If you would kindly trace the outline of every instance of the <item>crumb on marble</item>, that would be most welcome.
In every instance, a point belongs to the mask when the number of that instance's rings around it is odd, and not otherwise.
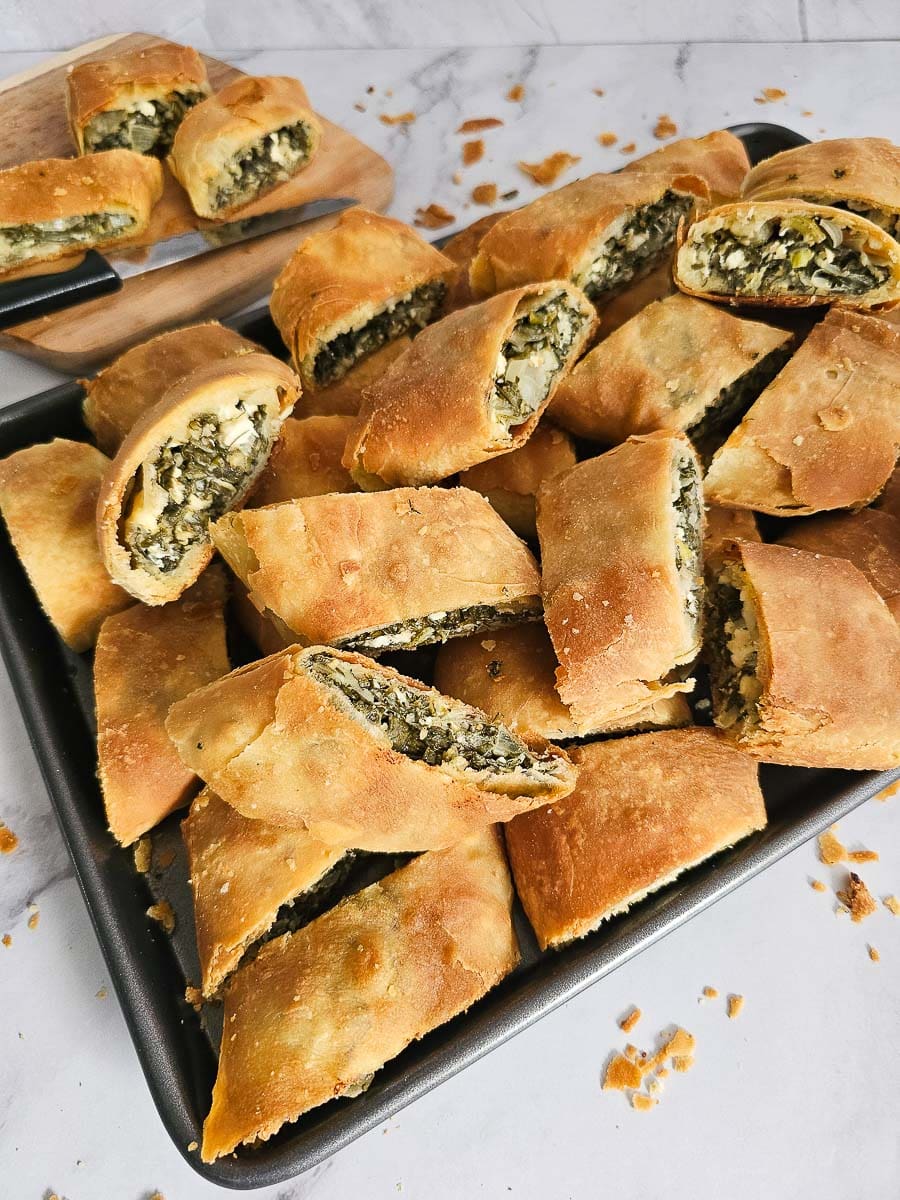
[[[485,144],[483,138],[473,139],[462,144],[462,161],[464,166],[468,166],[478,162],[483,158],[485,150]]]
[[[873,946],[870,943],[867,948],[868,950],[868,955],[871,961],[876,962],[880,962],[880,954],[878,950]]]
[[[718,989],[708,985],[703,988],[702,994],[704,998],[709,999],[717,998],[719,994]]]
[[[617,1090],[621,1091],[641,1086],[643,1075],[641,1066],[624,1055],[618,1053],[613,1055],[608,1065],[602,1086],[602,1090]]]
[[[147,916],[158,923],[168,935],[174,931],[175,925],[175,914],[169,901],[163,900],[150,906],[147,910]]]
[[[576,156],[564,151],[557,151],[537,163],[518,162],[518,168],[540,186],[550,186],[569,168],[580,161],[580,156]]]
[[[786,99],[788,94],[784,89],[773,87],[767,87],[762,89],[759,96],[754,97],[755,102],[759,104],[774,103]]]
[[[519,194],[519,189],[513,188],[501,194],[500,199],[504,201],[512,200],[517,198]]]
[[[147,835],[140,838],[134,847],[133,852],[134,862],[136,870],[143,875],[150,871],[152,860],[152,845],[151,840]]]
[[[615,145],[618,140],[618,135],[611,131],[604,131],[599,134],[596,139],[601,146],[608,147]]]
[[[416,118],[416,114],[410,110],[393,116],[385,113],[379,114],[379,119],[382,124],[389,126],[410,124],[415,122]]]
[[[819,892],[825,892],[827,888],[824,882],[818,879],[812,879],[809,884],[813,890]]]
[[[837,837],[835,833],[836,826],[832,826],[818,836],[818,847],[820,861],[826,865],[834,865],[843,861],[846,855],[846,849]]]
[[[636,144],[633,140],[620,148],[620,153],[624,155],[632,154],[636,149]]]
[[[636,1091],[631,1097],[631,1102],[632,1106],[635,1110],[645,1112],[651,1110],[658,1102],[656,1098]]]
[[[855,850],[849,851],[847,857],[849,861],[856,863],[870,862],[879,860],[879,856],[877,852],[872,850],[862,849],[864,850]]]
[[[744,996],[739,994],[730,994],[728,997],[728,1003],[727,1014],[730,1019],[734,1020],[739,1016],[743,1009],[745,1001]]]
[[[485,118],[474,118],[465,120],[457,129],[456,133],[460,134],[469,133],[474,133],[502,126],[504,123],[502,119],[491,117]]]
[[[896,896],[892,894],[884,898],[883,903],[886,908],[895,916],[900,916],[900,899]]]
[[[356,111],[363,113],[367,112],[367,106],[359,102],[355,102],[353,106]]]
[[[0,854],[10,854],[16,849],[19,844],[19,840],[17,836],[4,822],[0,821]]]
[[[677,135],[678,131],[677,125],[667,113],[664,113],[659,116],[656,124],[653,130],[653,136],[659,140],[666,140]]]
[[[477,204],[490,207],[496,204],[498,196],[498,188],[496,184],[488,182],[477,185],[472,189],[471,196],[472,201]]]
[[[525,88],[523,84],[518,83],[510,87],[510,88],[506,94],[507,101],[514,102],[520,102],[524,99],[525,93]]]
[[[440,228],[453,223],[456,219],[454,215],[441,205],[436,203],[432,203],[425,207],[416,208],[414,223],[417,226],[432,229]]]
[[[634,1005],[627,1014],[622,1018],[618,1022],[620,1028],[625,1032],[630,1032],[636,1025],[641,1018],[642,1014],[641,1009]]]
[[[804,110],[800,113],[804,117],[810,118],[810,117],[814,116],[814,112],[811,110]]]
[[[594,95],[600,97],[606,96],[605,89],[597,87],[592,89]]]
[[[8,948],[11,947],[13,940],[11,934],[7,933],[6,932],[0,940],[3,946]]]
[[[38,927],[40,919],[40,913],[36,905],[32,903],[27,906],[30,913],[27,923],[28,930],[34,930]]]
[[[108,992],[106,987],[102,987],[96,992],[95,997],[100,1000],[104,1000],[108,997]]]
[[[848,881],[844,889],[837,891],[837,897],[850,914],[854,923],[858,923],[873,914],[877,908],[876,902],[865,884],[855,872],[849,872]]]

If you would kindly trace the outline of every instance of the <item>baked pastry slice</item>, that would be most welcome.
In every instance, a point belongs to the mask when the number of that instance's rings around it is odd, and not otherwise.
[[[104,454],[88,443],[57,439],[23,449],[0,461],[0,509],[10,537],[40,603],[61,638],[72,649],[81,653],[93,646],[104,618],[135,603],[132,596],[112,582],[100,556],[94,515],[102,481],[111,464]]]
[[[123,845],[127,846],[189,800],[197,785],[196,775],[184,766],[166,733],[164,722],[171,704],[229,671],[224,619],[225,581],[221,566],[213,566],[177,601],[154,609],[139,604],[104,620],[97,641],[93,669],[97,724],[98,772],[110,832]]]
[[[576,791],[558,804],[515,818],[504,830],[517,891],[542,948],[562,946],[597,929],[601,923],[673,881],[678,875],[765,826],[767,818],[754,761],[719,739],[712,729],[692,728],[649,733],[577,747],[571,751],[579,773]]]
[[[900,245],[889,233],[859,214],[797,199],[763,201],[747,200],[717,208],[681,230],[675,261],[675,281],[683,292],[714,301],[779,306],[803,306],[828,304],[857,309],[889,308],[900,302]]]
[[[450,314],[420,333],[410,346],[368,390],[346,448],[344,463],[361,485],[367,488],[435,483],[461,471],[522,446],[534,430],[561,380],[586,347],[596,319],[585,294],[565,282],[552,282],[515,289]]]
[[[107,455],[115,454],[125,436],[140,417],[160,400],[168,389],[204,364],[260,351],[259,346],[217,322],[211,321],[166,332],[127,350],[93,378],[79,381],[84,389],[83,417],[97,444]]]
[[[282,184],[308,166],[318,149],[322,135],[321,125],[311,109],[303,85],[296,79],[280,76],[256,77],[242,76],[190,110],[176,131],[168,161],[172,172],[185,189],[197,216],[222,220]]]
[[[739,542],[726,549],[711,571],[705,654],[709,663],[715,723],[733,745],[764,761],[814,767],[886,770],[900,765],[900,627],[866,577],[848,561],[777,545]]]
[[[341,415],[288,418],[282,426],[279,440],[247,503],[249,507],[261,507],[299,498],[354,491],[358,487],[342,464],[343,451],[352,423],[352,417]]]
[[[449,312],[474,302],[476,298],[472,293],[470,281],[470,268],[481,241],[490,228],[505,216],[503,212],[495,212],[486,214],[455,234],[442,244],[441,251],[457,266],[447,293],[444,311]]]
[[[449,260],[404,223],[356,206],[343,212],[334,226],[304,239],[275,280],[270,303],[271,314],[307,390],[312,391],[337,383],[358,363],[399,338],[415,333],[439,315],[453,267]]]
[[[186,112],[210,94],[205,65],[196,50],[170,42],[162,41],[145,49],[129,51],[110,58],[77,63],[69,69],[66,81],[68,122],[79,154],[89,154],[119,148],[162,157],[168,153],[176,131]]]
[[[638,713],[648,705],[694,687],[684,675],[700,649],[703,596],[702,564],[703,504],[699,463],[689,441],[681,434],[660,432],[633,438],[598,458],[590,459],[542,485],[537,498],[537,526],[542,556],[542,582],[546,623],[558,658],[557,689],[578,727],[591,731]]]
[[[706,449],[718,436],[723,437],[787,361],[794,337],[789,333],[677,293],[650,304],[592,349],[561,383],[552,402],[551,417],[573,433],[613,445],[632,435],[667,429],[685,431],[698,448]]]
[[[322,647],[294,648],[240,669],[172,706],[166,727],[184,761],[221,797],[245,816],[299,829],[328,844],[374,850],[407,851],[445,847],[486,825],[568,794],[575,776],[565,752],[539,742],[529,745],[478,711],[358,654]]]
[[[750,161],[742,140],[726,130],[717,130],[698,138],[685,138],[672,141],[652,152],[631,161],[622,168],[622,173],[638,172],[642,173],[675,172],[698,176],[706,182],[709,190],[709,203],[719,205],[738,198],[741,193],[741,186],[750,168]]]
[[[144,413],[125,438],[106,475],[97,504],[97,534],[103,560],[112,579],[146,604],[162,604],[176,598],[197,578],[214,553],[207,528],[218,516],[242,503],[264,467],[285,418],[289,414],[300,389],[289,367],[266,354],[248,354],[200,367],[169,389],[155,406]]]
[[[91,247],[102,248],[139,239],[147,230],[152,208],[162,193],[163,177],[160,162],[127,150],[112,150],[93,156],[89,162],[78,159],[43,159],[0,171],[0,272],[78,254]]]
[[[266,944],[255,961],[238,971],[226,996],[224,1022],[226,1030],[211,1109],[204,1126],[201,1158],[209,1162],[244,1143],[268,1139],[286,1123],[338,1096],[356,1096],[368,1087],[375,1073],[410,1044],[474,1004],[517,965],[519,954],[511,919],[512,887],[499,837],[492,829],[447,850],[428,853],[352,897],[301,930]]]
[[[319,495],[225,516],[211,527],[213,543],[248,589],[253,604],[297,642],[307,645],[333,645],[371,655],[418,646],[541,616],[540,577],[533,555],[479,494],[463,489],[421,489],[368,493]]]
[[[833,310],[814,328],[788,364],[765,389],[712,459],[705,483],[708,500],[727,507],[745,508],[778,516],[809,514],[828,509],[862,507],[877,497],[892,473],[900,448],[900,330],[875,317]]]
[[[474,296],[487,296],[532,282],[567,279],[583,290],[593,302],[601,302],[659,264],[673,248],[679,221],[691,214],[696,203],[708,200],[707,184],[695,176],[672,173],[595,174],[545,194],[524,207],[504,215],[482,238],[469,273]]]
[[[287,830],[256,820],[248,820],[206,788],[195,799],[181,827],[187,850],[203,996],[213,998],[250,948],[283,935],[315,915],[317,901],[330,892],[352,857],[340,848],[324,846],[300,830]]]

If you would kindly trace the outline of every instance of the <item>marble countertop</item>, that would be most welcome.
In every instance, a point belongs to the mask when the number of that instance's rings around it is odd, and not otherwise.
[[[883,906],[861,926],[835,914],[834,886],[843,885],[843,869],[824,867],[807,845],[532,1028],[304,1177],[254,1194],[274,1200],[340,1200],[401,1195],[439,1200],[474,1197],[579,1200],[610,1193],[624,1200],[844,1198],[889,1199],[900,1192],[894,1065],[900,1024],[900,922]],[[649,151],[657,118],[666,112],[686,135],[753,119],[785,123],[813,137],[864,134],[895,136],[900,102],[900,46],[873,42],[828,44],[573,46],[439,50],[215,51],[253,72],[298,74],[321,110],[385,153],[398,172],[394,214],[409,220],[417,207],[439,202],[464,224],[487,210],[470,202],[472,186],[489,181],[526,199],[537,191],[515,165],[562,149],[582,157],[577,172],[612,169],[623,161],[622,146]],[[195,1176],[175,1151],[157,1118],[117,1005],[5,672],[0,667],[0,818],[20,837],[20,847],[0,860],[0,932],[12,938],[0,951],[0,1195],[6,1200],[148,1200],[156,1189],[168,1200],[200,1200],[222,1193]],[[627,1040],[615,1022],[634,1003],[645,1014],[629,1038],[649,1050],[661,1030],[680,1023],[697,1037],[696,1065],[689,1074],[670,1076],[658,1107],[644,1115],[599,1086],[609,1053]],[[864,805],[840,825],[846,845],[873,847],[882,857],[860,869],[876,898],[900,891],[900,796]],[[54,373],[3,353],[0,364],[4,404],[59,381]],[[486,157],[453,182],[460,165],[462,119],[499,116],[505,125],[485,133]],[[42,57],[25,52],[0,54],[0,76],[12,75]],[[725,1013],[728,992],[746,996],[744,1011],[732,1022]],[[784,89],[784,100],[757,105],[763,87]],[[414,111],[412,124],[384,125],[378,117]],[[604,130],[617,133],[617,145],[603,149],[595,139]],[[514,82],[526,86],[521,104],[504,99]],[[281,40],[263,19],[255,38]],[[699,1001],[705,985],[717,987],[718,999]],[[813,877],[830,885],[824,894],[812,889]]]

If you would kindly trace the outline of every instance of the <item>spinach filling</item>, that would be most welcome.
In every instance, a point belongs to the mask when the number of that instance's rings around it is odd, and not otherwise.
[[[0,227],[0,254],[5,266],[24,261],[43,253],[46,249],[73,248],[88,246],[111,239],[127,236],[136,222],[129,214],[118,212],[97,212],[42,222]]]
[[[94,116],[84,130],[84,142],[86,150],[93,153],[119,148],[127,148],[139,153],[163,157],[169,152],[176,132],[187,111],[204,98],[204,93],[198,90],[184,91],[175,90],[164,98],[140,101],[126,109],[107,110]]]
[[[833,200],[825,202],[813,197],[806,197],[812,203],[827,203],[829,207],[855,213],[877,225],[896,239],[900,240],[900,213],[894,212],[880,208],[867,206],[864,202],[850,200],[840,201]]]
[[[557,292],[548,299],[537,302],[518,317],[498,357],[491,400],[492,414],[504,436],[508,436],[512,428],[528,420],[542,405],[557,377],[564,367],[575,340],[587,320],[586,315],[573,305],[565,292]]]
[[[706,290],[733,295],[767,295],[793,293],[808,295],[860,295],[878,288],[889,279],[889,267],[874,260],[865,249],[866,235],[842,229],[838,222],[816,214],[800,213],[772,218],[754,226],[747,223],[739,233],[734,228],[724,227],[703,232],[702,224],[698,226],[700,241],[693,244],[694,268],[702,273]]]
[[[622,287],[654,267],[674,244],[679,221],[691,211],[695,197],[668,190],[657,201],[626,212],[611,228],[603,242],[598,246],[596,256],[582,277],[574,279],[592,301]]]
[[[315,357],[312,370],[317,386],[325,386],[343,377],[359,360],[385,345],[412,331],[418,332],[434,318],[442,304],[446,293],[446,284],[442,281],[431,281],[393,301],[361,326],[338,334],[319,350]]]
[[[673,477],[673,505],[675,516],[675,549],[676,565],[685,611],[693,627],[699,627],[703,596],[701,531],[702,523],[702,504],[700,490],[700,478],[696,463],[692,456],[685,454],[678,459]]]
[[[192,547],[206,540],[208,525],[240,500],[263,462],[270,443],[265,432],[266,406],[237,400],[232,417],[206,413],[193,417],[187,427],[187,436],[166,441],[153,460],[143,465],[124,521],[123,540],[131,555],[131,566],[165,574],[175,570]]]
[[[249,202],[263,192],[289,179],[308,160],[312,146],[312,136],[310,126],[302,120],[269,133],[236,154],[224,164],[219,174],[210,186],[211,207],[215,210]]]
[[[326,652],[319,652],[306,659],[307,670],[316,680],[341,694],[360,716],[386,734],[393,749],[415,760],[456,770],[485,771],[497,774],[524,772],[548,783],[559,773],[559,760],[551,754],[537,755],[502,725],[491,723],[475,710],[459,702],[448,700],[432,689],[423,690],[358,663],[350,663]]]
[[[758,718],[758,702],[762,688],[757,676],[758,656],[758,627],[745,573],[738,563],[728,563],[720,572],[711,590],[707,619],[707,641],[710,663],[710,677],[715,723],[726,730],[736,724],[753,724]]]
[[[453,610],[436,612],[394,623],[345,639],[338,643],[340,648],[375,656],[392,649],[411,650],[421,646],[519,623],[540,619],[542,606],[538,602],[525,606],[521,605],[505,607],[485,604],[466,606]]]
[[[751,367],[730,384],[720,390],[712,402],[701,415],[686,431],[704,461],[708,461],[724,439],[781,369],[790,356],[790,348],[784,345],[765,355]]]

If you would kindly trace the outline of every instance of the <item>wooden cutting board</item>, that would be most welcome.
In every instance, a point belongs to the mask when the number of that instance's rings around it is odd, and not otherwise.
[[[210,317],[224,317],[262,297],[270,290],[272,281],[297,244],[310,233],[329,227],[337,219],[334,215],[127,280],[120,292],[0,331],[0,346],[66,372],[77,373],[105,363],[124,349],[163,330]],[[0,168],[37,158],[70,156],[75,153],[65,113],[65,77],[70,65],[152,45],[162,40],[147,34],[115,35],[80,46],[0,84]],[[323,142],[311,165],[296,177],[243,211],[247,216],[321,198],[350,196],[372,209],[384,210],[393,195],[393,173],[387,161],[343,129],[323,118]],[[166,169],[166,186],[152,216],[149,241],[205,225],[192,212],[185,193]],[[204,55],[212,90],[217,90],[244,72]]]

